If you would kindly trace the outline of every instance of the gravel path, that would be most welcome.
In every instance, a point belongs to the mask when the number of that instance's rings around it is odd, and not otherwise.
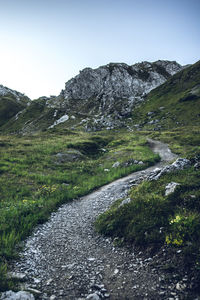
[[[154,166],[149,168],[144,171],[140,171],[118,180],[99,189],[91,194],[74,201],[61,206],[58,211],[52,214],[48,222],[37,227],[32,236],[27,239],[25,243],[25,248],[20,257],[13,267],[13,271],[26,274],[26,289],[31,287],[40,291],[39,299],[68,299],[72,300],[77,299],[104,299],[108,298],[112,300],[145,299],[169,299],[168,296],[172,299],[179,299],[171,297],[169,287],[161,284],[164,275],[152,267],[152,257],[146,257],[145,259],[129,250],[124,248],[115,248],[111,240],[98,235],[94,230],[93,224],[96,217],[107,209],[115,200],[126,196],[131,184],[140,177],[150,173],[156,168],[164,166],[166,163],[176,158],[165,144],[152,140],[148,140],[154,152],[159,153],[162,158],[161,162]]]

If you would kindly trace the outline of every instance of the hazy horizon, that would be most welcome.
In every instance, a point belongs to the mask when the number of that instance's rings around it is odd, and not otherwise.
[[[199,17],[200,5],[200,0],[170,0],[166,1],[160,0],[106,0],[81,0],[42,0],[31,0],[27,1],[23,0],[0,0],[0,35],[1,39],[0,56],[0,84],[23,93],[32,99],[42,96],[58,95],[64,87],[65,82],[78,74],[80,70],[86,67],[96,68],[111,62],[122,62],[131,65],[140,61],[175,60],[182,65],[191,64],[199,60],[200,46],[200,21]]]

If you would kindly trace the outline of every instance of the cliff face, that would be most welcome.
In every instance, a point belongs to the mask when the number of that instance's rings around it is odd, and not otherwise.
[[[65,90],[63,91],[65,100],[75,99],[87,100],[85,99],[93,98],[100,99],[104,97],[111,98],[130,98],[143,95],[164,82],[172,75],[181,70],[183,68],[178,63],[166,61],[158,61],[153,63],[145,62],[129,66],[125,64],[113,63],[95,69],[87,68],[81,71],[80,74],[68,81],[65,86]]]
[[[162,84],[170,77],[183,68],[176,61],[162,61],[160,60],[153,63],[145,62],[140,63],[130,66],[123,63],[112,63],[95,69],[87,68],[80,71],[80,74],[70,80],[65,84],[65,88],[60,95],[61,102],[60,100],[61,107],[73,111],[85,113],[91,116],[95,116],[92,122],[97,125],[110,127],[111,119],[114,126],[123,117],[128,117],[135,105],[143,100],[145,95],[158,86]],[[59,102],[58,99],[54,104],[54,105]]]

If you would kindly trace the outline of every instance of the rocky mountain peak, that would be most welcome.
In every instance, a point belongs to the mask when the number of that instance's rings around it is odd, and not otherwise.
[[[171,75],[173,75],[180,71],[180,70],[184,68],[183,67],[175,61],[161,60],[159,60],[155,62],[155,65],[163,67],[166,71],[168,73]]]
[[[152,63],[146,61],[132,65],[128,65],[125,63],[112,63],[96,68],[97,69],[87,68],[83,69],[80,73],[65,84],[65,88],[57,99],[57,101],[49,101],[49,104],[55,104],[70,111],[70,110],[87,114],[90,119],[90,123],[100,124],[101,127],[110,127],[111,120],[114,125],[123,117],[128,117],[135,105],[142,101],[143,101],[145,95],[158,86],[164,83],[171,76],[182,69],[181,65],[174,61],[159,60]]]
[[[124,63],[110,63],[104,66],[102,66],[96,69],[88,68],[83,69],[77,76],[68,81],[65,85],[65,90],[63,91],[64,99],[67,100],[87,99],[92,98],[108,100],[112,98],[130,98],[144,95],[154,88],[166,81],[169,77],[182,69],[182,68],[177,62],[163,61],[160,60],[153,63],[148,62],[144,62],[133,65],[130,66]]]

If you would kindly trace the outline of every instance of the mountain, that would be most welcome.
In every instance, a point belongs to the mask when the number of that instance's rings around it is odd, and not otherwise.
[[[103,127],[111,129],[114,127],[123,125],[123,119],[129,117],[135,105],[143,100],[145,95],[153,89],[163,83],[174,74],[183,68],[176,62],[164,61],[159,60],[153,63],[145,62],[135,64],[131,66],[121,63],[112,63],[95,69],[87,68],[81,71],[80,74],[70,80],[65,84],[65,88],[61,93],[58,99],[59,104],[70,112],[72,111],[86,116],[85,127],[87,129],[97,130]],[[55,105],[55,102],[49,101],[49,104]]]
[[[198,62],[182,70],[169,79],[162,85],[153,90],[148,94],[143,103],[133,110],[131,123],[137,128],[155,130],[170,129],[183,126],[199,125],[200,121],[200,60]]]
[[[29,103],[30,103],[30,99],[23,94],[14,90],[8,88],[2,85],[0,85],[0,126],[4,125],[7,122],[14,116],[17,118],[17,114],[25,108],[26,108]]]
[[[80,74],[68,81],[65,85],[65,89],[61,91],[60,95],[56,97],[42,97],[34,101],[24,110],[20,114],[18,118],[14,118],[7,123],[3,130],[26,133],[55,128],[59,123],[59,127],[63,126],[72,129],[77,128],[81,128],[88,131],[97,130],[104,128],[109,129],[124,126],[131,115],[134,108],[137,104],[142,102],[150,91],[162,84],[176,73],[184,68],[174,61],[168,61],[160,60],[152,63],[148,62],[137,63],[131,66],[123,63],[112,63],[95,69],[87,68],[81,71]]]

